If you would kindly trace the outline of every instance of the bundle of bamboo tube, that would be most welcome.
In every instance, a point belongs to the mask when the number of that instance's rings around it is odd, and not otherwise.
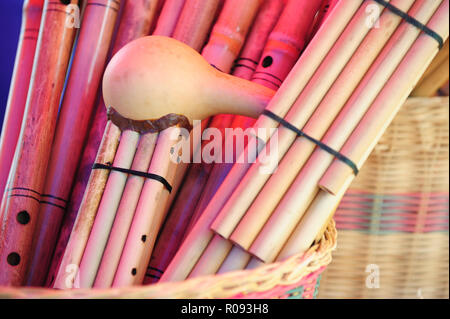
[[[250,165],[235,165],[188,236],[166,271],[161,280],[181,280],[189,276],[192,270],[202,266],[196,263],[207,259],[222,258],[226,269],[237,269],[246,265],[250,268],[305,250],[314,240],[325,226],[355,173],[354,167],[347,165],[350,158],[359,167],[395,113],[437,51],[438,43],[428,34],[420,34],[421,30],[387,8],[379,1],[355,1],[353,11],[349,10],[350,2],[338,3],[267,108],[290,125],[301,129],[300,134],[285,125],[278,129],[278,156],[282,159],[274,174],[261,174],[259,170],[261,163]],[[448,35],[448,1],[431,2],[423,1],[392,1],[393,5],[421,22],[445,39]],[[301,91],[287,114],[275,106],[289,96],[290,79],[296,80]],[[377,5],[381,14],[378,20],[370,21],[380,25],[376,28],[369,28],[365,11],[368,5]],[[311,57],[317,58],[322,41],[327,36],[337,39],[325,58],[321,57],[314,64]],[[323,149],[323,144],[346,156],[347,163],[337,158],[327,171],[336,154]],[[208,226],[217,233],[230,240],[216,240]],[[255,123],[271,121],[264,115]],[[296,75],[295,69],[303,66],[303,74]],[[342,10],[345,6],[348,21],[344,21]],[[233,243],[241,248],[230,251]],[[320,140],[322,144],[317,144],[314,140]]]

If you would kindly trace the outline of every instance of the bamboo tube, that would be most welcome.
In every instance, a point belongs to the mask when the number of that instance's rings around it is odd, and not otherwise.
[[[391,38],[402,19],[389,11],[384,11],[379,20],[379,28],[373,28],[365,38],[332,86],[328,91],[311,117],[302,129],[308,135],[320,140],[337,115],[376,59],[385,44],[389,47],[396,43],[396,38]],[[294,142],[278,167],[276,172],[271,176],[257,195],[232,233],[230,240],[247,250],[266,222],[313,151],[316,145],[305,138],[297,138]],[[394,0],[393,4],[403,11],[407,11],[415,1]],[[285,132],[280,132],[279,141],[283,140]]]
[[[256,258],[254,257],[252,257],[248,263],[245,269],[248,270],[255,269],[264,265],[264,263]]]
[[[329,14],[334,8],[339,0],[324,0],[322,3],[315,20],[311,29],[308,35],[308,42],[313,38],[323,23],[327,18]]]
[[[7,188],[2,203],[2,209],[3,213],[0,238],[0,263],[2,271],[0,277],[0,285],[22,285],[30,257],[31,242],[37,220],[41,192],[43,188],[44,178],[54,131],[59,102],[75,33],[75,29],[66,27],[66,5],[55,2],[46,1],[44,6],[42,22],[37,47],[36,55],[30,82],[30,87],[23,119],[21,132],[11,170]],[[72,0],[70,4],[77,5],[78,1]]]
[[[342,154],[348,155],[360,168],[366,159],[408,95],[430,62],[432,58],[437,52],[435,41],[424,33],[418,38],[413,47],[406,56],[394,75],[390,79],[380,96],[364,116],[352,134],[350,135],[341,149]],[[345,188],[345,182],[348,177],[353,175],[347,172],[346,168],[333,161],[319,182],[319,186],[323,189],[333,194],[338,193],[340,189]],[[427,26],[446,39],[449,32],[449,15],[448,11],[449,1],[445,0],[441,5]],[[409,67],[412,65],[416,66],[413,68]],[[402,82],[405,79],[409,80]]]
[[[237,246],[233,246],[226,258],[223,262],[219,269],[217,270],[217,274],[220,274],[232,271],[238,270],[245,269],[247,265],[251,259],[251,255],[241,248]]]
[[[95,218],[80,264],[80,287],[91,287],[95,278],[98,268],[100,262],[117,212],[124,189],[128,179],[128,174],[116,171],[112,171],[109,175]],[[114,159],[113,166],[128,169],[131,167],[138,143],[139,139],[139,135],[136,131],[125,130],[122,134],[118,148]],[[154,138],[149,138],[152,143]],[[148,150],[152,150],[151,144]],[[127,197],[128,201],[132,199]],[[139,161],[136,165],[140,165]]]
[[[187,44],[197,51],[202,49],[219,5],[220,0],[186,0],[185,4],[178,20],[175,30],[173,34],[173,38],[177,39]],[[189,39],[189,41],[185,41],[184,39]]]
[[[120,1],[114,0],[91,0],[87,2],[83,18],[83,27],[78,38],[77,47],[74,56],[57,124],[48,167],[44,191],[34,238],[30,268],[26,281],[27,285],[42,285],[45,278],[66,207],[72,184],[81,155],[83,146],[88,132],[88,127],[96,100],[96,96],[105,64],[116,20],[120,6]],[[72,134],[76,130],[77,134]]]
[[[367,25],[367,18],[366,7],[374,3],[368,2],[362,5],[362,6],[315,73],[306,87],[297,99],[285,119],[290,123],[296,127],[303,127],[340,74],[366,35],[370,30]],[[210,228],[223,237],[228,238],[234,230],[241,219],[266,182],[272,176],[269,174],[260,173],[261,166],[264,165],[264,161],[254,163],[249,170],[228,201],[223,207]],[[277,146],[277,158],[281,160],[298,135],[284,126],[278,129]],[[263,151],[263,154],[270,154],[270,151]],[[378,5],[380,9],[382,5]]]
[[[163,7],[159,16],[157,22],[155,29],[153,33],[155,35],[166,36],[170,37],[173,33],[175,29],[176,25],[185,3],[185,0],[165,0]]]
[[[284,116],[298,95],[307,83],[325,56],[362,2],[349,0],[340,2],[325,23],[324,27],[319,30],[318,34],[306,49],[274,97],[266,108],[274,112],[280,116]],[[238,163],[234,165],[227,177],[214,196],[199,219],[185,239],[182,245],[159,281],[173,281],[182,280],[187,277],[205,248],[213,236],[213,232],[209,228],[217,214],[241,180],[250,165]],[[254,127],[276,127],[276,122],[264,116],[257,120]],[[254,159],[256,154],[252,154]],[[250,157],[248,162],[252,162]]]
[[[317,183],[333,159],[332,155],[318,148],[309,159],[272,215],[248,251],[265,262],[270,262],[276,257],[289,236],[318,191]],[[420,30],[406,22],[400,26],[398,31],[402,36],[398,38],[391,50],[390,46],[385,49],[390,49],[388,54],[381,53],[379,57],[382,61],[373,64],[372,69],[369,73],[369,78],[365,78],[345,107],[341,112],[321,142],[334,149],[340,149],[350,134],[390,77],[416,40]],[[425,1],[421,3],[416,1],[415,6],[408,12],[422,23],[427,23],[440,3]],[[439,10],[446,8],[444,4]]]
[[[447,59],[440,64],[435,70],[419,83],[413,91],[411,96],[422,96],[429,97],[434,96],[439,89],[448,81],[449,77],[449,60],[447,55]]]
[[[235,63],[233,69],[233,75],[246,79],[250,79],[258,64],[268,37],[278,20],[284,5],[284,0],[268,0],[264,1],[255,19],[255,21],[248,35],[241,53]]]
[[[252,77],[256,83],[264,84],[273,89],[278,89],[295,63],[306,44],[307,36],[315,16],[321,4],[322,0],[292,0],[287,2],[276,25],[270,34],[260,61]]]
[[[142,283],[155,241],[161,224],[163,220],[165,201],[169,195],[168,190],[164,188],[164,185],[158,181],[148,179],[145,182],[125,244],[115,276],[112,286],[117,287],[125,286]],[[154,154],[150,165],[149,172],[161,176],[166,177],[169,183],[173,184],[174,175],[174,169],[177,165],[171,157],[170,153],[173,146],[177,141],[176,137],[180,134],[180,129],[176,127],[172,127],[165,130],[160,133]]]
[[[65,218],[54,253],[47,280],[47,286],[51,286],[56,275],[57,270],[70,236],[85,189],[88,182],[91,171],[105,128],[107,122],[107,118],[104,104],[102,98],[99,98],[91,127],[79,166],[77,173]],[[112,54],[116,53],[119,49],[129,42],[134,39],[148,34],[152,23],[155,19],[156,15],[156,9],[161,0],[146,0],[144,1],[126,1],[123,5],[121,17],[113,47],[111,50]],[[87,224],[92,225],[92,222]]]
[[[8,176],[19,136],[23,117],[33,64],[39,31],[44,0],[26,0],[23,5],[22,21],[12,78],[4,118],[2,130],[0,136],[0,194],[4,194]]]
[[[444,61],[449,59],[449,40],[445,41],[444,46],[440,49],[438,53],[429,66],[423,75],[419,83],[439,67]]]

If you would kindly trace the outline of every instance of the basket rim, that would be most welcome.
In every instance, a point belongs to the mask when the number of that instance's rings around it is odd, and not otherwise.
[[[242,270],[216,275],[211,275],[188,279],[180,282],[168,282],[146,285],[104,289],[77,289],[59,290],[51,288],[29,287],[12,287],[0,286],[0,298],[38,299],[83,299],[87,298],[104,299],[113,299],[117,298],[130,299],[152,298],[159,299],[172,299],[183,298],[194,299],[217,298],[229,298],[238,294],[247,294],[270,290],[278,286],[291,286],[311,274],[328,265],[331,261],[331,252],[336,248],[337,232],[334,220],[331,219],[324,233],[319,241],[314,243],[306,252],[297,254],[283,261],[273,263],[251,270]]]

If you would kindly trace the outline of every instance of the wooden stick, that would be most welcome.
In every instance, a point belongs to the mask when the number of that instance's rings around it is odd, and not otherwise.
[[[305,165],[276,209],[250,248],[249,252],[264,261],[269,262],[274,260],[289,236],[318,191],[317,183],[334,158],[331,154],[321,149],[317,149]],[[400,37],[394,37],[396,41],[389,53],[383,54],[385,51],[379,55],[380,63],[374,63],[372,67],[373,71],[368,72],[369,77],[365,78],[345,107],[341,112],[321,142],[334,149],[340,149],[374,100],[405,55],[411,47],[420,32],[419,29],[405,22],[398,30]],[[415,6],[408,12],[423,23],[427,23],[440,3],[425,1],[421,3],[416,1]],[[386,49],[390,49],[389,45]]]
[[[269,36],[262,57],[251,79],[257,83],[263,84],[273,89],[278,89],[285,78],[290,71],[300,55],[306,44],[307,36],[315,16],[321,4],[322,0],[291,0],[286,5],[283,10],[278,22]]]
[[[320,36],[315,37],[311,43],[306,49],[281,87],[271,101],[267,108],[280,116],[284,116],[298,95],[313,74],[323,58],[332,46],[361,3],[361,1],[350,1],[340,2],[325,23],[326,27],[319,30]],[[213,232],[209,228],[217,214],[241,180],[251,164],[234,164],[232,169],[197,222],[187,236],[163,275],[160,281],[172,281],[183,280],[190,272],[213,236]],[[263,116],[255,123],[255,127],[277,127],[275,122]],[[257,154],[250,154],[254,159]]]
[[[46,285],[51,287],[60,262],[65,250],[71,232],[91,173],[92,165],[95,160],[107,121],[106,109],[102,98],[100,96],[96,109],[92,124],[78,169],[68,207],[55,250],[49,272]],[[147,0],[143,1],[126,1],[123,6],[121,17],[116,37],[111,53],[114,54],[127,43],[137,38],[148,34],[152,23],[156,18],[155,11],[161,0]],[[92,225],[92,221],[88,224]]]
[[[113,282],[113,287],[119,287],[142,283],[151,254],[157,234],[164,217],[164,211],[166,200],[169,195],[168,191],[161,182],[150,179],[146,179],[125,244]],[[166,178],[171,185],[173,183],[176,164],[170,155],[171,149],[178,139],[174,138],[179,136],[180,129],[176,127],[172,127],[161,132],[152,159],[149,172]]]
[[[7,180],[20,132],[27,96],[38,37],[44,0],[26,0],[23,5],[22,21],[14,67],[8,99],[4,116],[3,125],[0,137],[0,194],[4,194],[6,184]]]
[[[27,285],[43,285],[55,244],[72,186],[73,181],[88,131],[88,127],[96,100],[97,93],[107,56],[120,4],[118,0],[88,0],[86,6],[83,21],[83,27],[80,32],[64,97],[56,128],[46,179],[39,216],[33,241],[32,255],[29,272],[26,281]]]
[[[0,239],[0,263],[2,271],[0,277],[0,285],[19,285],[23,283],[30,257],[31,242],[37,220],[44,180],[56,119],[58,108],[76,28],[66,27],[66,6],[57,2],[46,1],[44,6],[42,22],[32,74],[22,128],[7,188],[2,203],[3,211]],[[72,0],[70,4],[77,5],[78,1]]]
[[[320,140],[337,115],[374,62],[386,43],[390,40],[388,46],[392,46],[397,40],[390,39],[402,19],[389,11],[385,11],[380,17],[379,28],[373,28],[365,38],[332,86],[328,91],[311,117],[302,129],[308,135]],[[278,167],[276,172],[272,174],[254,199],[230,237],[232,241],[243,248],[248,249],[292,183],[315,148],[315,144],[304,138],[297,138],[294,142]],[[392,3],[403,11],[407,11],[414,2],[401,0]],[[282,131],[278,137],[281,142],[284,138],[286,133],[292,136],[292,132]]]
[[[172,37],[187,44],[197,51],[200,51],[203,47],[207,36],[209,32],[214,18],[220,2],[219,0],[186,0]]]
[[[185,0],[165,0],[165,2],[157,21],[156,27],[153,33],[155,35],[167,36],[170,37],[174,31],[178,20],[183,8],[184,4],[185,4]]]
[[[381,136],[416,83],[437,52],[435,41],[428,36],[424,35],[420,35],[413,47],[406,56],[403,63],[399,67],[396,72],[391,78],[375,103],[374,103],[350,136],[341,149],[342,154],[348,155],[360,167],[361,167]],[[347,178],[354,174],[349,174],[346,168],[334,161],[319,182],[319,186],[323,189],[333,194],[339,192]],[[449,31],[448,12],[449,1],[445,0],[441,5],[429,23],[428,27],[442,36],[445,40],[448,36]],[[402,82],[406,78],[410,80]],[[411,65],[416,66],[411,69]]]
[[[367,20],[366,6],[373,4],[368,2],[363,4],[329,53],[296,101],[287,115],[286,120],[296,127],[303,127],[315,110],[327,92],[331,87],[366,35],[371,30],[366,26]],[[234,230],[246,211],[272,174],[261,173],[261,166],[264,165],[264,161],[257,161],[250,169],[216,218],[210,228],[223,237],[228,238]],[[278,131],[276,156],[279,160],[283,157],[297,137],[296,133],[284,127],[280,127]],[[267,148],[262,154],[270,154]],[[262,223],[264,226],[264,217]],[[380,9],[382,5],[378,5]]]
[[[96,215],[109,174],[108,170],[92,170],[77,217],[58,270],[53,287],[63,289],[74,288],[74,285],[79,287],[79,274],[78,272],[81,259]],[[114,159],[119,142],[121,131],[117,126],[108,121],[98,152],[95,163],[112,163]]]

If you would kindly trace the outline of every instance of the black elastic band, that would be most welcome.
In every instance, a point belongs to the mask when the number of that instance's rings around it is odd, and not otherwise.
[[[172,187],[167,180],[163,177],[155,174],[137,171],[136,170],[126,169],[118,167],[115,167],[111,165],[98,163],[95,163],[92,168],[93,169],[104,169],[121,172],[150,179],[156,180],[162,183],[168,191],[170,194],[172,190]]]
[[[297,135],[305,138],[312,142],[318,146],[325,151],[329,153],[349,166],[353,171],[356,176],[359,172],[359,169],[355,163],[347,157],[340,153],[334,150],[327,145],[303,132],[287,121],[268,110],[264,110],[262,114],[263,114],[276,121],[280,123],[280,124],[298,134]]]
[[[388,2],[387,2],[383,0],[372,0],[383,6],[389,10],[393,13],[399,16],[404,20],[412,25],[416,27],[437,41],[439,45],[439,49],[443,48],[444,43],[443,38],[437,33],[429,28],[413,17],[402,11]]]

